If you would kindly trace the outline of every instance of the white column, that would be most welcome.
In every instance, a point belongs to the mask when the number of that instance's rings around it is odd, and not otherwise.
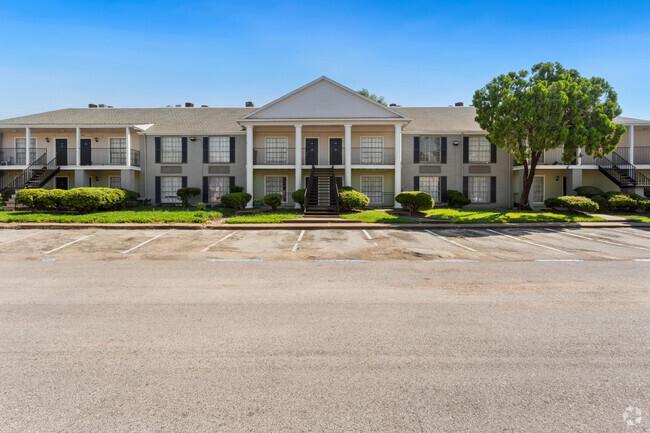
[[[581,165],[582,163],[582,148],[578,148],[577,151],[576,157],[576,161],[577,165]]]
[[[630,139],[629,148],[629,162],[634,165],[634,140],[635,142],[634,133],[634,125],[630,125],[629,134]]]
[[[344,185],[350,187],[352,186],[351,171],[352,149],[351,151],[351,129],[352,125],[344,125],[345,130],[344,137]]]
[[[26,128],[26,141],[25,145],[26,149],[26,164],[29,165],[33,162],[31,159],[31,130],[30,128]]]
[[[126,166],[130,168],[131,162],[131,141],[130,128],[128,127],[127,126],[125,131],[126,137]]]
[[[301,180],[302,176],[302,125],[295,125],[295,185],[294,190],[300,189],[302,184]],[[300,204],[296,203],[294,208],[300,208]]]
[[[401,192],[402,154],[402,124],[395,124],[395,143],[394,148],[395,156],[394,183],[395,189],[394,194],[396,195]],[[394,207],[399,208],[402,206],[396,201],[394,203]]]
[[[80,152],[81,132],[79,127],[77,127],[76,130],[76,141],[75,156],[76,166],[80,166]]]
[[[246,126],[246,192],[252,196],[254,196],[253,191],[254,190],[253,185],[253,126]],[[250,199],[252,200],[247,204],[246,208],[252,208],[254,199]]]

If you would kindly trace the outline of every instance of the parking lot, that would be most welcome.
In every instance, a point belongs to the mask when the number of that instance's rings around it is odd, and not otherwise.
[[[3,230],[0,234],[0,259],[18,259],[50,261],[72,259],[97,260],[184,260],[239,261],[300,260],[323,261],[370,261],[393,260],[438,261],[551,261],[650,260],[650,230],[642,228],[617,228],[569,229],[547,228],[527,229],[510,227],[495,229],[388,230],[175,230],[106,230],[94,229],[72,230]]]

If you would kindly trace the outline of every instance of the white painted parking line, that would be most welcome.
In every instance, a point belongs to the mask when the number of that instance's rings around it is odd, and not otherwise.
[[[534,262],[583,262],[586,260],[580,259],[533,259]]]
[[[264,262],[264,259],[207,259],[207,261],[214,262]]]
[[[87,235],[73,241],[69,242],[54,249],[44,252],[44,254],[49,254],[53,252],[57,251],[70,245],[74,244],[92,236],[93,236],[92,233],[91,235]]]
[[[633,261],[638,262],[650,262],[650,259],[633,259]]]
[[[20,237],[22,238],[15,239],[8,241],[0,243],[0,247],[2,245],[12,244],[11,243],[15,242],[32,237],[37,235],[41,233],[42,232],[38,232],[26,236]]]
[[[470,251],[475,252],[476,252],[476,250],[470,247],[461,244],[455,241],[446,238],[446,237],[439,235],[434,232],[430,230],[425,230],[426,232],[439,238],[455,245]]]
[[[233,232],[229,234],[215,242],[211,244],[202,250],[200,251],[203,252],[207,252],[210,248],[227,239],[231,236],[235,234],[237,232]]]
[[[423,262],[426,263],[473,263],[480,262],[477,260],[473,260],[453,259],[440,259],[438,260],[427,260]]]
[[[316,259],[315,262],[335,262],[356,263],[368,263],[371,261],[369,260],[349,259]]]
[[[40,262],[52,262],[58,260],[56,259],[39,259]]]
[[[121,254],[126,254],[160,237],[166,234],[168,232],[164,232],[157,235],[152,238],[145,241],[127,250],[121,252]]]
[[[291,251],[293,252],[297,251],[298,245],[302,239],[305,233],[305,230],[302,230],[299,236],[297,241],[293,246],[293,247]]]
[[[643,230],[639,230],[629,231],[632,229],[610,229],[606,228],[604,229],[602,228],[598,230],[600,231],[604,231],[609,232],[615,234],[620,234],[622,233],[632,235],[633,237],[637,237],[650,239],[650,236],[647,236],[640,233],[641,232],[643,232]],[[625,231],[620,231],[623,230]]]
[[[362,230],[363,234],[364,233],[368,240],[372,240],[372,238],[370,234],[365,230]]]
[[[536,243],[528,240],[515,237],[495,230],[489,229],[485,229],[486,231],[500,235],[516,241],[526,243],[543,248],[544,248],[565,254],[574,254],[569,252],[552,247]]]
[[[650,251],[650,249],[642,247],[635,246],[618,243],[604,240],[596,238],[592,238],[572,233],[566,231],[562,231],[554,229],[546,228],[547,231],[558,233],[578,238],[591,241],[599,242],[620,247],[638,249],[646,251]]]

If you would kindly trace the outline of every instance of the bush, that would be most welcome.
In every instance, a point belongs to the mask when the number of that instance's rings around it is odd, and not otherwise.
[[[304,197],[306,189],[305,188],[301,188],[292,193],[292,200],[296,203],[300,204],[302,210],[303,208],[304,210]]]
[[[138,199],[139,195],[139,193],[131,190],[123,189],[121,190],[124,191],[126,195],[126,201],[135,201]]]
[[[544,201],[545,208],[546,207],[551,209],[555,209],[561,207],[562,207],[562,205],[558,199],[559,198],[549,198]]]
[[[608,191],[602,196],[607,199],[608,199],[614,196],[620,195],[623,194],[619,191]]]
[[[596,203],[601,211],[607,210],[609,208],[608,201],[607,199],[602,196],[598,195],[592,197],[591,200]]]
[[[588,198],[580,196],[563,196],[557,198],[558,202],[560,206],[565,208],[570,211],[575,212],[594,212],[598,211],[598,206],[595,202]]]
[[[229,189],[230,193],[240,193],[244,192],[244,188],[241,186],[235,185],[231,185]]]
[[[205,203],[201,202],[198,202],[196,205],[196,209],[200,211],[205,211],[207,207]]]
[[[471,203],[471,201],[467,198],[460,192],[455,190],[448,190],[447,195],[448,207],[455,207],[460,208]]]
[[[22,189],[17,192],[15,197],[16,203],[20,204],[27,207],[32,211],[36,209],[35,199],[39,196],[42,190],[40,189]]]
[[[264,198],[263,200],[264,204],[271,207],[274,212],[278,206],[282,203],[282,195],[280,194],[267,194]]]
[[[347,186],[343,186],[339,188],[338,189],[339,192],[344,191],[356,191],[353,187]]]
[[[195,197],[201,194],[201,189],[196,187],[184,187],[177,190],[177,195],[182,202],[183,207],[189,207],[189,200],[194,197]]]
[[[113,188],[85,187],[86,188],[76,188],[66,191],[62,197],[61,204],[80,213],[86,213],[95,211],[99,209],[104,210],[109,210],[125,206],[127,193],[121,189]]]
[[[410,212],[411,215],[415,215],[421,209],[430,209],[434,207],[434,202],[430,194],[425,192],[417,191],[408,191],[399,193],[394,199]]]
[[[630,197],[619,193],[620,194],[610,197],[607,201],[608,205],[611,210],[634,210],[637,205],[637,201]]]
[[[351,211],[354,209],[363,209],[368,206],[369,202],[369,198],[365,195],[352,189],[344,189],[346,190],[339,189],[339,201],[341,210],[346,211]]]
[[[226,207],[233,208],[237,210],[243,209],[246,205],[252,198],[250,194],[242,192],[232,193],[221,196],[221,203]]]
[[[600,196],[606,197],[606,196],[603,190],[597,187],[593,186],[581,186],[574,189],[574,190],[578,196],[580,196],[590,198],[597,195],[602,195]]]

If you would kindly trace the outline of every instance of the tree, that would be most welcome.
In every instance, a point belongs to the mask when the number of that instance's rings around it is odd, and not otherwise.
[[[363,89],[357,92],[360,94],[368,98],[385,106],[389,105],[385,102],[385,98],[382,96],[378,96],[375,94],[370,94],[370,93],[367,89],[363,88]]]
[[[617,100],[617,95],[607,81],[599,77],[584,78],[574,69],[565,69],[558,63],[538,63],[530,71],[512,72],[496,77],[485,86],[474,93],[473,102],[477,112],[476,120],[483,130],[487,131],[487,140],[512,154],[517,162],[524,165],[523,186],[519,205],[520,209],[529,208],[529,195],[538,161],[545,150],[564,147],[562,161],[568,165],[582,148],[590,156],[601,157],[614,151],[626,129],[623,125],[615,124],[611,121],[622,112]]]

